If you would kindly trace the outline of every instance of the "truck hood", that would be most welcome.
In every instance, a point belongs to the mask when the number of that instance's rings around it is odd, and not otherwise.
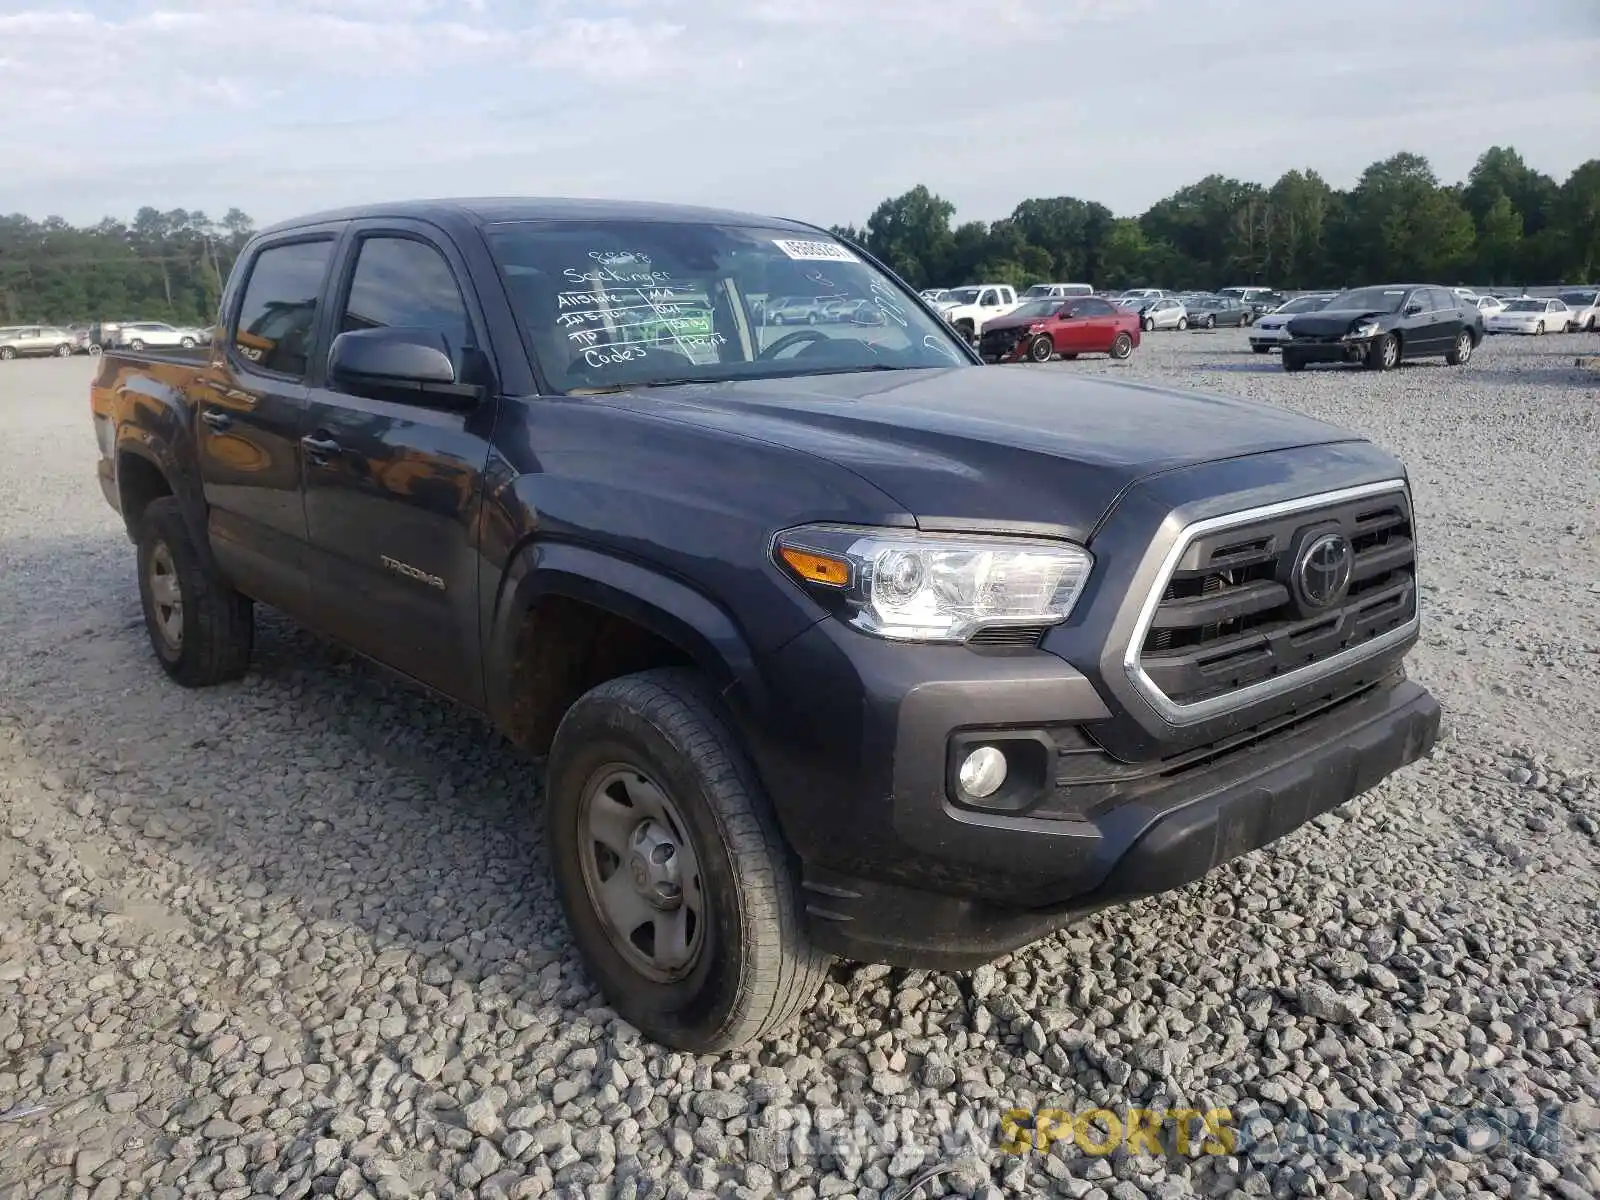
[[[1145,476],[1200,463],[1297,447],[1363,440],[1346,430],[1281,409],[1232,399],[1044,371],[990,367],[956,367],[919,370],[832,374],[622,392],[584,400],[776,444],[836,463],[865,479],[925,525],[1023,522],[1056,527],[1072,536],[1087,537],[1124,489]]]

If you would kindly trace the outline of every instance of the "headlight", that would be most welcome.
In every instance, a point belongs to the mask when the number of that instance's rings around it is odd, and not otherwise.
[[[1381,331],[1379,324],[1373,321],[1365,321],[1353,327],[1347,336],[1352,339],[1363,339],[1377,336]]]
[[[1055,624],[1067,619],[1084,588],[1094,560],[1087,550],[1067,542],[974,535],[942,535],[836,526],[809,526],[786,531],[774,540],[774,560],[821,598],[833,598],[852,627],[886,639],[926,642],[963,642],[978,630],[991,627]]]

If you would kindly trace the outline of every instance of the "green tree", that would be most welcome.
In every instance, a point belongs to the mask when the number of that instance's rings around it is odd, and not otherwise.
[[[1553,229],[1563,244],[1572,281],[1593,282],[1600,273],[1600,159],[1591,159],[1576,168],[1561,187],[1553,206]]]
[[[1514,282],[1522,251],[1523,235],[1523,219],[1507,194],[1496,197],[1479,221],[1476,256],[1479,282],[1498,285]]]
[[[900,196],[883,201],[871,215],[866,224],[868,249],[915,287],[927,286],[934,281],[940,269],[949,258],[953,240],[949,223],[956,209],[953,204],[931,193],[927,187],[920,184]]]

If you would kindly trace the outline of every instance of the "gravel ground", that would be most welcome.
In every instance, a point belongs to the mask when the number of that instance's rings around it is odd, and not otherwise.
[[[1495,339],[1464,371],[1419,364],[1388,375],[1314,370],[1289,378],[1231,333],[1154,334],[1126,365],[1097,359],[1030,369],[1109,373],[1280,403],[1361,429],[1410,462],[1424,541],[1425,633],[1413,664],[1448,709],[1435,756],[1285,840],[1179,893],[1102,915],[967,978],[840,965],[815,1011],[793,1035],[748,1056],[692,1058],[648,1045],[605,1009],[573,957],[536,830],[537,776],[481,724],[273,618],[263,619],[255,670],[242,684],[194,694],[166,683],[140,626],[131,549],[95,487],[84,361],[4,363],[0,389],[0,1197],[253,1196],[898,1197],[926,1165],[953,1165],[919,1195],[1103,1197],[1245,1195],[1578,1197],[1600,1194],[1600,772],[1600,376],[1571,368],[1600,338]],[[996,1120],[1006,1108],[1227,1109],[1232,1146],[1194,1136],[1165,1156],[1088,1155],[1069,1137],[1027,1154],[996,1149]]]

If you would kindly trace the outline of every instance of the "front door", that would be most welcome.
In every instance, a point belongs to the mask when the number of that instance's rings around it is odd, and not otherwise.
[[[320,626],[351,646],[454,698],[479,707],[483,702],[477,603],[477,520],[497,403],[491,398],[465,413],[410,400],[342,392],[321,381],[311,394],[305,422],[306,508],[312,559],[313,592]],[[489,384],[483,322],[473,297],[457,283],[467,277],[453,247],[429,234],[429,227],[393,221],[358,224],[335,305],[334,333],[385,326],[425,327],[444,333],[461,378]]]
[[[299,445],[307,398],[306,378],[314,356],[318,310],[336,244],[334,230],[263,244],[248,267],[242,297],[205,365],[186,388],[196,416],[195,438],[208,514],[210,542],[219,567],[241,592],[297,615],[307,612],[306,530]]]

